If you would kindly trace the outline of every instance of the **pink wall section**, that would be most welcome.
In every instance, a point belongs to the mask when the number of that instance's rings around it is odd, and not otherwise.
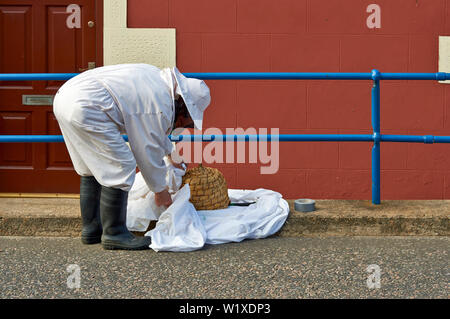
[[[383,72],[438,72],[438,35],[450,35],[450,0],[188,0],[128,0],[128,28],[176,28],[177,46],[177,67],[184,72],[368,72],[375,67]],[[367,81],[220,81],[206,81],[211,88],[212,102],[205,115],[205,126],[222,128],[231,127],[280,128],[280,133],[320,134],[325,133],[371,133],[370,96],[371,83]],[[299,143],[281,143],[280,148],[280,169],[276,175],[259,175],[259,164],[215,164],[225,175],[231,188],[267,188],[279,191],[288,198],[310,197],[323,198],[371,199],[370,143],[303,142]],[[382,161],[381,165],[382,199],[450,199],[450,145],[431,145],[394,143],[381,143]],[[427,81],[383,81],[381,88],[381,131],[386,134],[418,134],[450,135],[450,85]],[[381,29],[368,29],[366,8],[371,2],[381,6]]]

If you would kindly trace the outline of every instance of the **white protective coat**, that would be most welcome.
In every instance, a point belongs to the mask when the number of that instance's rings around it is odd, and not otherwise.
[[[168,137],[172,129],[174,118],[174,101],[177,83],[171,75],[174,69],[162,69],[146,64],[122,64],[103,67],[87,71],[69,80],[59,90],[54,99],[54,112],[59,124],[76,172],[83,176],[94,176],[101,185],[129,191],[135,179],[136,163],[139,168],[146,183],[152,192],[161,192],[166,186],[166,166],[163,157],[173,151],[173,145]],[[120,135],[128,134],[130,149]]]

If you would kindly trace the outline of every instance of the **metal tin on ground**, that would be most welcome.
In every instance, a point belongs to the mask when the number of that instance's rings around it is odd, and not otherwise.
[[[295,210],[301,212],[311,212],[315,210],[315,201],[311,199],[297,199],[296,201],[295,199],[294,206]]]

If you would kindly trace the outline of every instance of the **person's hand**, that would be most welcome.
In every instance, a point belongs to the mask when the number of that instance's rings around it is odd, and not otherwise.
[[[177,168],[180,169],[185,170],[186,172],[187,168],[187,164],[183,162],[181,163],[177,163],[173,162],[172,165]]]
[[[170,154],[168,157],[168,158],[171,164],[175,167],[179,169],[186,170],[187,170],[187,164],[183,162],[182,159],[180,163],[178,163],[174,160],[172,158]]]
[[[157,206],[162,206],[169,207],[172,203],[172,199],[170,193],[169,194],[167,187],[166,189],[158,193],[155,193],[155,202]]]

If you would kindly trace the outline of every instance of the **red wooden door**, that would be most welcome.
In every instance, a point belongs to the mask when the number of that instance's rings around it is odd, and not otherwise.
[[[20,0],[6,1],[0,0],[0,73],[77,73],[88,67],[90,61],[99,64],[101,52],[96,52],[96,40],[99,36],[100,21],[96,21],[100,8],[96,8],[100,1],[90,0]],[[0,143],[0,192],[79,193],[79,177],[74,171],[64,143]],[[52,111],[51,99],[63,81],[0,81],[0,134],[5,135],[40,135],[61,134]],[[80,7],[81,23],[80,28],[69,28],[66,21],[70,14],[65,11],[69,4],[76,4]],[[37,101],[48,105],[26,105]]]

